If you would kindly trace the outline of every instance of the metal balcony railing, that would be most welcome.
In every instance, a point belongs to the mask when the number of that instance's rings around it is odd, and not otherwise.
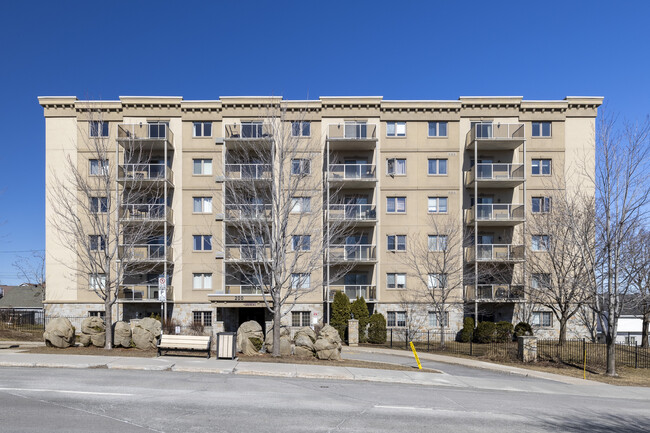
[[[499,262],[524,261],[524,245],[500,244],[479,244],[475,246],[467,247],[467,260],[471,262],[475,261],[494,262]]]
[[[331,262],[371,262],[376,260],[376,248],[374,245],[366,244],[357,244],[351,245],[339,244],[335,244],[329,246],[329,258]]]
[[[473,180],[485,181],[524,180],[525,176],[525,168],[524,164],[500,163],[480,163],[473,167],[472,166],[470,178]]]
[[[171,181],[173,178],[172,170],[164,164],[123,164],[118,167],[118,180],[123,181],[159,181],[166,180]]]
[[[273,134],[272,125],[266,122],[240,122],[242,123],[225,124],[226,138],[228,139],[252,139],[271,138]]]
[[[328,212],[330,220],[355,222],[364,221],[372,221],[376,220],[376,209],[375,205],[369,204],[330,204],[328,207]]]
[[[120,245],[120,259],[124,261],[143,262],[158,262],[171,261],[172,253],[172,248],[167,246],[167,256],[165,256],[165,246],[161,244],[137,244],[135,245]]]
[[[158,301],[158,285],[148,284],[121,284],[118,299],[126,301]],[[167,299],[170,299],[173,288],[170,286],[166,286],[166,293]]]
[[[254,219],[270,219],[272,215],[272,204],[225,204],[225,219],[228,221],[232,221]]]
[[[225,178],[239,180],[258,179],[271,179],[271,164],[225,164]]]
[[[120,220],[125,221],[144,221],[142,222],[151,221],[149,222],[158,221],[173,221],[173,212],[171,208],[162,204],[121,204]]]
[[[169,127],[166,123],[139,123],[137,124],[120,124],[119,123],[117,141],[136,140],[147,140],[166,141],[173,144],[173,134]]]
[[[466,286],[466,300],[473,301],[520,301],[525,299],[524,285],[496,284],[481,284],[476,286]]]
[[[480,222],[484,221],[503,222],[516,221],[523,220],[525,216],[524,213],[524,206],[520,204],[480,204],[472,206],[471,211],[470,220],[472,221],[476,220]]]
[[[335,293],[338,291],[342,291],[347,295],[350,300],[355,300],[362,297],[367,301],[376,301],[376,286],[372,285],[331,285],[330,288],[330,301],[333,301]]]
[[[498,141],[513,140],[523,140],[525,137],[525,131],[524,124],[520,123],[497,123],[486,122],[474,124],[469,133],[470,135],[470,142],[476,140],[494,140]]]
[[[374,164],[329,164],[328,177],[330,181],[347,180],[359,180],[376,181],[376,173]]]
[[[357,140],[376,139],[376,125],[370,124],[363,122],[345,122],[345,123],[329,125],[328,136],[329,139]]]
[[[252,262],[258,262],[269,261],[271,256],[271,251],[269,247],[261,244],[229,244],[225,246],[225,261]]]

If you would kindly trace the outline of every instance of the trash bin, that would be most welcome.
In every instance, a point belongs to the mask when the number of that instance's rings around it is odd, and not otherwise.
[[[236,355],[236,333],[232,332],[222,332],[217,334],[217,338],[216,347],[217,353],[216,359],[235,359]]]

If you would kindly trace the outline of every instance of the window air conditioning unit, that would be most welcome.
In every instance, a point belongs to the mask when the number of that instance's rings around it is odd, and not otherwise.
[[[215,145],[223,145],[224,143],[224,138],[222,137],[216,137],[215,140]]]

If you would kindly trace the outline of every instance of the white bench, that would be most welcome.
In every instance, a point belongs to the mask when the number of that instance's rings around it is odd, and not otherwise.
[[[170,335],[162,334],[160,343],[157,345],[158,351],[158,356],[160,356],[162,351],[193,351],[206,352],[208,360],[210,356],[211,340],[211,336],[198,336],[176,335]]]

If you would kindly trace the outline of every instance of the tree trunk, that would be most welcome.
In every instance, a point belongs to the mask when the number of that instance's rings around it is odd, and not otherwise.
[[[560,319],[559,342],[558,341],[559,346],[563,346],[566,341],[566,333],[567,321],[565,318],[561,318],[563,319]]]
[[[645,348],[649,348],[648,333],[650,325],[650,312],[646,312],[643,316],[642,329],[641,343],[641,347]]]
[[[112,306],[108,295],[105,300],[105,349],[109,350],[113,348],[113,341],[112,322],[113,324],[112,315]]]
[[[444,326],[444,322],[440,322],[440,329],[441,333],[440,338],[440,343],[441,349],[444,349],[445,347],[445,339]],[[444,315],[443,316],[444,318]]]
[[[273,346],[272,357],[280,357],[281,355],[280,349],[281,331],[281,314],[280,307],[277,302],[275,304],[273,320]]]
[[[616,352],[616,333],[608,332],[606,341],[607,345],[607,366],[606,375],[611,376],[618,376],[616,372],[616,356],[615,358]]]

